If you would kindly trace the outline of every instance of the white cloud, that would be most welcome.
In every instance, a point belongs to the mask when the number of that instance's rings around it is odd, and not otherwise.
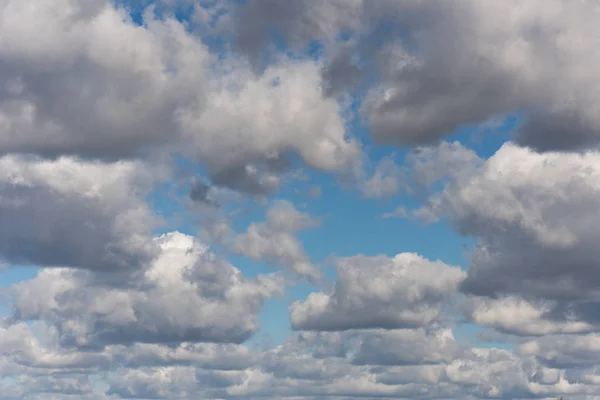
[[[523,335],[544,335],[560,333],[583,333],[595,330],[598,326],[586,322],[568,318],[555,320],[552,315],[552,311],[556,308],[556,302],[548,301],[529,301],[516,297],[505,297],[500,299],[478,298],[473,299],[473,307],[470,313],[470,317],[473,322],[482,325],[492,327],[500,331]]]
[[[59,329],[61,345],[85,348],[98,348],[110,344],[124,344],[136,342],[159,343],[176,343],[186,341],[215,342],[244,342],[258,329],[258,314],[265,300],[282,292],[282,282],[275,276],[260,276],[255,279],[244,278],[238,270],[228,263],[217,258],[193,238],[176,232],[154,239],[161,250],[159,256],[131,282],[97,283],[98,277],[89,272],[67,269],[41,270],[34,279],[17,284],[14,288],[15,296],[15,315],[22,320],[41,320]]]
[[[440,261],[430,261],[416,254],[410,253],[403,253],[391,258],[383,256],[369,257],[360,255],[336,260],[336,285],[331,294],[319,292],[311,293],[304,302],[298,301],[291,305],[290,309],[292,325],[295,329],[320,330],[331,331],[358,328],[394,328],[422,326],[434,321],[439,315],[444,302],[449,301],[466,275],[460,268],[449,266]]]
[[[598,205],[597,199],[600,186],[600,155],[593,150],[582,154],[563,152],[538,153],[511,143],[505,143],[488,161],[475,158],[465,161],[463,166],[452,170],[446,178],[441,192],[429,192],[424,210],[437,218],[446,217],[459,233],[476,238],[475,246],[471,252],[467,278],[462,285],[462,290],[467,293],[494,298],[500,296],[505,298],[492,301],[485,300],[476,305],[471,316],[474,320],[513,333],[530,334],[586,332],[596,328],[599,320],[594,308],[597,301],[598,287],[596,268],[598,235],[595,221]],[[422,158],[417,165],[420,170],[435,169],[438,162],[438,153],[446,151],[447,145],[441,145],[435,150],[427,150],[431,158]]]
[[[306,254],[302,244],[294,235],[297,231],[318,227],[319,221],[306,213],[297,210],[288,200],[277,200],[267,209],[265,221],[252,223],[244,233],[236,234],[229,232],[221,239],[230,250],[246,256],[253,260],[263,260],[271,264],[284,266],[291,272],[300,277],[315,281],[320,279],[321,273]],[[217,225],[216,230],[220,229]]]

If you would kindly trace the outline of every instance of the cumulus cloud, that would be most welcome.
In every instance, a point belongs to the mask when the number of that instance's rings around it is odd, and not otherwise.
[[[60,359],[47,356],[49,343],[37,343],[32,330],[22,324],[11,327],[12,333],[0,332],[6,345],[0,348],[3,366],[13,366],[9,374],[3,367],[3,376],[21,378],[2,382],[3,396],[10,399],[25,395],[63,399],[75,394],[82,398],[156,398],[245,398],[254,399],[269,397],[296,399],[303,398],[314,399],[421,397],[434,399],[439,398],[545,398],[559,393],[582,399],[593,393],[595,370],[579,363],[577,368],[550,366],[525,353],[535,351],[535,346],[524,345],[518,355],[506,350],[475,348],[471,349],[459,346],[448,329],[416,330],[360,330],[341,333],[299,333],[275,348],[258,353],[233,345],[212,344],[168,346],[157,344],[138,344],[133,347],[113,346],[97,354],[114,361],[107,370],[105,362],[87,363],[87,369],[59,369]],[[22,364],[20,353],[35,348],[45,348],[44,352],[36,351],[38,360],[46,359],[51,364],[38,369],[39,379],[27,378],[36,374]],[[106,381],[105,390],[94,389],[93,382],[100,378]],[[227,362],[221,362],[221,356],[230,353]],[[85,366],[80,357],[80,366]]]
[[[474,320],[504,330],[524,334],[571,333],[595,330],[599,319],[593,310],[598,300],[598,284],[595,271],[597,234],[594,219],[597,213],[599,153],[592,151],[583,154],[564,152],[538,153],[511,143],[506,143],[487,161],[472,156],[463,159],[443,177],[436,177],[432,182],[444,181],[442,192],[431,191],[423,210],[439,218],[446,217],[460,234],[476,237],[476,244],[470,255],[468,275],[460,288],[466,293],[493,298],[493,301],[483,300],[476,305],[472,313]],[[441,154],[451,150],[445,143],[433,150],[429,149],[416,165],[416,173],[421,174],[429,169],[436,171]],[[530,322],[527,326],[519,325],[526,320]]]
[[[578,320],[576,315],[572,314],[560,318],[560,314],[555,317],[553,313],[557,306],[556,301],[552,301],[540,299],[528,301],[520,297],[511,296],[497,299],[483,298],[479,297],[472,300],[472,306],[469,316],[472,321],[480,325],[492,327],[502,332],[520,335],[544,335],[560,333],[583,333],[592,331],[598,328],[596,324]]]
[[[575,367],[575,369],[586,369],[595,365],[595,360],[598,356],[600,340],[600,336],[596,333],[586,335],[582,335],[575,337],[567,335],[552,335],[523,342],[517,348],[518,353],[525,356],[534,356],[545,364],[556,368]]]
[[[450,186],[434,207],[441,210],[447,206],[453,220],[462,233],[479,235],[486,243],[479,246],[474,255],[466,286],[477,290],[477,286],[485,286],[484,280],[491,282],[500,290],[554,295],[579,296],[585,287],[589,296],[594,297],[593,287],[597,286],[593,274],[595,232],[592,226],[598,188],[598,153],[588,153],[584,155],[551,153],[539,154],[507,143],[493,156],[477,174]],[[498,275],[494,278],[488,274],[501,271],[502,276]]]
[[[284,266],[297,276],[314,281],[320,279],[321,274],[317,267],[313,264],[305,251],[301,242],[293,234],[306,229],[314,228],[319,225],[319,221],[308,214],[297,210],[292,203],[286,200],[277,200],[267,209],[265,221],[252,223],[244,233],[236,234],[230,231],[228,226],[224,227],[217,227],[213,229],[213,235],[221,236],[221,240],[230,250],[256,261],[265,261],[271,264]]]
[[[190,38],[182,25],[170,20],[165,22],[149,20],[147,28],[136,26],[122,9],[116,9],[110,3],[81,0],[44,1],[43,6],[31,1],[7,1],[2,3],[2,36],[9,39],[1,41],[0,54],[3,64],[0,74],[12,89],[0,96],[0,113],[3,127],[0,139],[0,151],[34,153],[51,156],[70,154],[93,157],[115,158],[135,155],[152,145],[166,145],[177,139],[174,114],[183,98],[192,103],[201,100],[197,90],[204,87],[203,69],[211,57],[202,44]],[[27,22],[37,20],[35,26]]]
[[[149,235],[159,222],[143,198],[151,191],[154,180],[165,174],[158,168],[151,168],[139,162],[125,161],[110,163],[86,161],[65,157],[50,161],[37,158],[8,155],[0,158],[0,256],[9,262],[51,266],[64,266],[100,270],[136,269],[153,258],[157,250]]]
[[[599,392],[600,279],[597,272],[600,178],[599,59],[597,50],[600,10],[594,1],[534,0],[530,2],[461,0],[440,4],[421,1],[305,0],[191,1],[0,0],[0,265],[36,268],[32,278],[10,270],[0,277],[0,400],[219,399],[345,400],[354,398],[493,399],[596,399]],[[346,232],[329,231],[317,250],[301,241],[319,226],[322,207],[340,210],[338,202],[359,200],[337,190],[335,177],[350,177],[364,198],[413,196],[384,218],[400,217],[425,221],[446,223],[474,243],[463,268],[407,251],[392,257],[361,255],[403,243],[401,238],[375,237],[343,258],[332,254],[334,271],[320,271],[320,259],[343,245]],[[487,159],[458,142],[439,141],[462,127],[502,119],[505,114],[520,115],[512,139]],[[290,271],[248,276],[225,259],[231,253]],[[268,205],[263,220],[248,220],[246,200]],[[486,328],[488,342],[474,345],[467,341],[472,329]],[[447,254],[436,227],[426,245]],[[305,211],[287,200],[272,200],[279,192],[308,202]],[[299,170],[309,183],[289,189]],[[259,341],[275,329],[279,337],[268,344]],[[380,144],[421,147],[398,151]],[[489,347],[495,339],[504,338],[503,349]],[[370,225],[348,234],[370,235]],[[189,232],[211,232],[201,241]],[[287,304],[290,320],[280,317]],[[165,224],[180,216],[177,227]]]
[[[274,295],[281,293],[283,283],[275,276],[261,276],[255,279],[244,278],[238,270],[228,263],[217,258],[193,238],[180,233],[174,232],[155,239],[161,253],[136,281],[122,288],[94,283],[94,277],[91,272],[68,269],[41,270],[34,279],[17,284],[14,288],[14,317],[23,320],[41,320],[55,327],[60,333],[61,344],[68,347],[94,348],[112,344],[126,344],[135,342],[158,343],[174,343],[188,341],[241,343],[250,337],[258,328],[258,314],[264,301]]]
[[[337,277],[332,293],[315,292],[310,294],[305,301],[298,301],[291,305],[290,310],[293,329],[334,331],[358,328],[396,328],[422,326],[433,322],[439,315],[443,304],[451,298],[466,275],[460,268],[449,266],[440,261],[431,261],[413,253],[403,253],[391,258],[384,256],[369,257],[361,255],[336,260],[335,268]]]
[[[356,141],[348,138],[338,103],[321,95],[319,65],[312,61],[281,61],[256,75],[244,61],[229,55],[217,65],[220,56],[210,52],[200,39],[187,31],[184,24],[171,17],[156,18],[149,8],[144,14],[144,26],[137,26],[123,9],[114,7],[112,3],[81,0],[63,0],[38,7],[31,1],[8,1],[3,3],[2,42],[0,57],[3,61],[0,77],[6,84],[0,95],[0,153],[33,153],[44,156],[76,155],[81,157],[111,159],[152,156],[155,161],[173,152],[182,153],[207,166],[216,183],[247,192],[269,193],[276,189],[281,175],[286,169],[285,154],[296,153],[313,167],[329,171],[344,171],[361,152]],[[35,27],[26,22],[38,21]]]
[[[450,134],[463,125],[479,123],[497,115],[524,109],[528,119],[518,137],[521,142],[539,149],[579,149],[598,143],[600,123],[598,119],[598,67],[600,59],[594,50],[597,45],[597,7],[594,1],[570,2],[562,0],[530,2],[525,6],[516,1],[484,3],[474,0],[466,0],[439,5],[426,2],[386,1],[319,2],[304,0],[290,4],[283,2],[251,2],[243,8],[239,31],[242,47],[252,54],[258,54],[268,48],[264,44],[270,30],[282,35],[289,45],[298,50],[318,39],[324,44],[329,62],[322,75],[330,80],[326,87],[350,90],[373,83],[373,77],[377,75],[377,86],[369,88],[363,106],[373,136],[381,142],[405,145],[428,142]],[[339,45],[336,41],[342,35],[350,39]]]

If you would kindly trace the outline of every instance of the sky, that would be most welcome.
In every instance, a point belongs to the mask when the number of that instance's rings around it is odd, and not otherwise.
[[[0,0],[0,400],[233,399],[341,400],[346,399],[600,399],[600,156],[600,6],[596,0],[409,1],[397,0]]]

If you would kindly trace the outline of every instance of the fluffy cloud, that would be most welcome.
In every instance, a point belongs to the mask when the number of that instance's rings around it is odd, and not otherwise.
[[[467,278],[461,285],[463,292],[496,299],[478,301],[470,313],[475,322],[488,324],[504,331],[523,334],[572,333],[589,331],[597,328],[598,316],[594,310],[598,300],[599,285],[596,270],[598,236],[595,219],[598,212],[600,157],[597,152],[575,153],[537,152],[507,142],[487,161],[473,156],[458,158],[459,162],[444,176],[438,175],[429,182],[445,182],[442,192],[431,194],[423,210],[438,218],[446,217],[461,234],[476,237],[476,244],[470,255],[470,264]],[[447,144],[443,144],[434,149],[429,149],[415,163],[417,173],[437,169],[441,153],[456,152]],[[532,322],[526,326],[522,325],[523,319]]]
[[[151,168],[138,162],[123,161],[113,163],[87,162],[65,157],[50,161],[35,158],[9,155],[0,158],[0,257],[12,263],[28,263],[46,266],[64,266],[100,270],[136,269],[155,256],[157,250],[149,235],[159,222],[143,199],[151,191],[154,180],[165,174],[158,168]]]
[[[401,172],[393,158],[394,157],[386,157],[376,167],[373,175],[366,180],[361,188],[364,196],[368,198],[381,198],[397,194],[400,188],[400,180]]]
[[[350,331],[343,333],[303,333],[289,338],[285,343],[265,352],[253,352],[236,345],[205,344],[170,346],[151,344],[138,344],[134,346],[110,346],[104,351],[96,351],[96,358],[72,357],[68,360],[56,357],[56,350],[67,351],[48,341],[54,336],[41,332],[36,335],[30,327],[20,324],[0,331],[2,366],[11,365],[13,370],[3,369],[3,377],[18,377],[10,381],[2,380],[3,398],[11,399],[26,395],[46,398],[66,399],[73,395],[83,398],[169,398],[262,398],[316,399],[417,397],[434,399],[441,398],[549,398],[556,394],[568,394],[570,398],[583,398],[594,393],[594,370],[579,363],[577,368],[547,366],[538,362],[532,353],[542,353],[541,346],[523,345],[518,355],[505,350],[460,347],[448,329]],[[24,365],[23,353],[30,353],[39,362],[46,359],[46,366],[31,367]],[[564,352],[576,355],[577,346],[585,350],[585,345],[566,346]],[[100,379],[107,383],[102,386],[93,385]],[[228,362],[222,362],[222,356],[229,353]],[[36,338],[47,337],[43,344]]]
[[[520,335],[544,335],[560,333],[583,333],[592,331],[598,328],[597,324],[577,320],[576,315],[568,315],[563,318],[552,316],[557,306],[557,302],[542,299],[526,300],[520,297],[509,296],[496,299],[484,298],[479,297],[472,299],[472,305],[469,315],[470,319],[477,324],[492,327],[502,332]],[[527,321],[526,325],[522,321]]]
[[[475,291],[532,293],[540,295],[559,296],[594,297],[598,283],[593,272],[595,263],[597,234],[594,228],[600,179],[600,157],[595,151],[582,155],[571,153],[564,154],[554,153],[539,154],[512,144],[506,144],[473,175],[457,180],[449,185],[440,196],[432,199],[431,206],[436,213],[449,216],[460,232],[477,236],[483,241],[474,252],[465,287]]]
[[[527,341],[520,344],[517,349],[519,354],[527,356],[534,356],[546,364],[557,368],[574,367],[579,368],[591,367],[596,364],[595,360],[598,356],[600,349],[600,336],[596,333],[592,334],[582,335],[575,337],[566,335],[558,336],[548,336]]]
[[[53,156],[67,154],[113,158],[136,155],[149,146],[161,144],[166,145],[177,139],[174,113],[182,99],[193,104],[201,99],[196,91],[204,86],[203,70],[210,57],[204,46],[189,37],[182,25],[172,21],[150,21],[147,28],[136,26],[123,10],[116,9],[110,3],[81,0],[59,0],[40,3],[29,1],[3,1],[2,6],[2,43],[0,53],[3,63],[0,76],[9,83],[0,99],[0,118],[3,126],[0,138],[0,151],[35,153]],[[37,20],[35,26],[27,22]]]
[[[482,122],[497,115],[525,109],[528,119],[519,136],[521,142],[539,149],[572,149],[597,144],[600,136],[598,70],[600,59],[597,55],[597,7],[594,1],[571,2],[560,0],[529,2],[525,7],[518,1],[484,3],[474,0],[463,0],[438,6],[427,2],[385,1],[319,2],[305,0],[292,3],[254,1],[243,8],[239,32],[243,48],[255,54],[265,51],[266,32],[274,30],[284,37],[290,46],[300,49],[316,39],[324,43],[329,64],[324,69],[324,77],[330,79],[326,87],[338,88],[334,92],[374,83],[373,76],[378,78],[378,86],[369,88],[363,106],[373,136],[382,142],[406,145],[434,140],[449,134],[463,125]],[[349,39],[342,44],[335,42],[342,34]]]
[[[336,282],[332,294],[312,292],[304,302],[297,301],[290,307],[292,326],[297,329],[334,331],[358,328],[393,328],[419,326],[425,325],[435,320],[439,315],[443,304],[450,299],[467,274],[459,268],[449,266],[440,261],[430,261],[416,254],[410,253],[403,253],[391,258],[385,256],[367,257],[362,255],[336,260]]]
[[[217,224],[207,233],[218,239],[230,250],[256,261],[265,261],[271,264],[283,266],[296,275],[314,282],[321,278],[321,272],[312,264],[301,243],[294,235],[297,231],[318,227],[319,221],[306,213],[298,211],[293,204],[286,200],[277,200],[270,205],[266,212],[266,221],[251,223],[244,233],[235,234],[227,224]]]
[[[207,163],[217,183],[234,182],[234,186],[247,185],[250,192],[261,192],[260,188],[269,189],[277,186],[277,176],[287,168],[285,154],[291,152],[298,154],[311,166],[326,171],[342,171],[354,162],[360,151],[356,142],[347,140],[344,122],[340,115],[341,109],[336,101],[324,97],[320,90],[319,67],[312,62],[284,62],[270,67],[259,76],[240,68],[220,78],[207,101],[204,108],[182,112],[180,118],[183,128],[189,135],[198,158]],[[235,179],[243,179],[242,183],[235,183]]]
[[[34,279],[17,284],[14,288],[15,304],[15,317],[24,320],[41,320],[56,328],[60,333],[61,345],[85,348],[96,348],[111,344],[126,344],[136,342],[159,343],[174,343],[187,341],[230,342],[244,342],[258,329],[258,314],[264,301],[282,290],[281,283],[276,276],[262,276],[253,280],[244,278],[238,270],[228,263],[217,258],[191,237],[175,232],[155,239],[161,254],[134,281],[117,286],[114,282],[95,284],[97,278],[90,272],[67,269],[41,270]]]
[[[319,65],[311,61],[281,61],[257,76],[239,57],[227,56],[218,65],[220,55],[211,53],[199,38],[188,32],[183,24],[171,17],[155,18],[149,8],[144,15],[145,26],[137,26],[123,9],[115,8],[112,3],[81,0],[63,0],[56,2],[6,1],[1,4],[2,10],[0,57],[3,61],[0,77],[6,84],[0,95],[0,153],[33,153],[45,156],[75,155],[87,158],[157,157],[162,160],[172,152],[182,153],[207,166],[216,183],[252,193],[273,191],[286,167],[285,154],[298,153],[310,166],[329,171],[342,171],[355,161],[361,150],[355,140],[348,139],[338,103],[321,95]],[[35,27],[27,22],[38,21]]]

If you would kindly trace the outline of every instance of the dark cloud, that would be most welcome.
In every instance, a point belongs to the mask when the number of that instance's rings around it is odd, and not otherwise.
[[[154,257],[156,250],[149,233],[158,222],[142,198],[152,189],[152,171],[160,175],[160,170],[132,162],[112,163],[84,162],[69,158],[62,158],[52,161],[14,156],[5,156],[0,159],[0,218],[3,222],[0,228],[0,257],[10,262],[46,266],[64,266],[100,270],[131,270],[139,268]]]
[[[205,204],[211,206],[217,206],[220,204],[210,196],[210,191],[211,193],[212,186],[203,182],[197,181],[193,183],[189,193],[190,199],[195,202]]]
[[[126,11],[109,2],[90,3],[86,0],[62,0],[48,5],[45,13],[25,2],[3,4],[1,36],[11,38],[0,46],[0,79],[4,85],[0,91],[0,154],[23,153],[55,158],[66,155],[89,159],[119,160],[125,158],[141,158],[168,163],[172,154],[181,154],[206,166],[216,184],[252,193],[268,194],[276,190],[280,175],[287,170],[286,160],[273,155],[287,153],[298,155],[311,166],[330,171],[344,171],[360,153],[357,143],[347,135],[338,104],[322,95],[318,63],[306,61],[280,60],[257,75],[244,62],[234,55],[220,61],[224,68],[212,68],[216,57],[203,42],[167,13],[153,18],[150,8],[144,14],[144,26],[138,26],[126,16]],[[30,20],[38,21],[38,27],[31,27]],[[276,78],[279,84],[271,85]]]
[[[525,8],[517,1],[482,3],[475,0],[463,0],[441,5],[427,2],[395,1],[338,1],[320,2],[304,0],[291,3],[283,1],[249,2],[239,12],[238,30],[243,49],[253,60],[266,53],[278,34],[293,50],[300,51],[316,39],[324,45],[326,65],[323,69],[324,86],[328,95],[368,87],[362,109],[374,138],[381,143],[404,145],[424,144],[451,134],[464,125],[480,123],[501,114],[522,111],[529,114],[529,121],[518,137],[519,142],[543,150],[571,150],[599,144],[600,122],[597,117],[599,100],[597,71],[600,60],[596,55],[597,17],[594,1],[571,2],[556,0],[548,2],[530,2]]]

